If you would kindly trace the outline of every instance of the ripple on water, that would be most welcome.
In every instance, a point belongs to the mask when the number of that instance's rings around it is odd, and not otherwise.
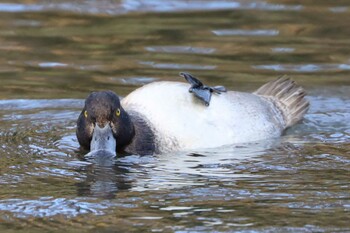
[[[218,36],[275,36],[279,35],[279,31],[278,30],[266,29],[245,30],[243,29],[226,29],[224,30],[213,30],[213,33]]]
[[[103,64],[97,64],[79,63],[79,61],[77,61],[70,63],[65,63],[54,61],[38,61],[33,60],[29,61],[22,62],[14,61],[10,61],[7,63],[13,66],[26,66],[42,68],[47,69],[71,69],[89,71],[100,71],[105,70],[107,69],[105,65]]]
[[[350,70],[350,64],[303,64],[299,65],[285,64],[273,64],[269,65],[256,65],[252,66],[252,68],[260,70],[271,70],[276,71],[291,72],[289,71],[296,72],[317,72],[338,71],[346,71]]]
[[[341,6],[337,7],[333,7],[329,8],[330,11],[334,13],[343,13],[348,11],[349,9],[349,8],[344,6]]]
[[[158,80],[158,78],[148,77],[134,77],[120,78],[116,78],[112,77],[114,78],[109,78],[113,81],[119,82],[119,83],[127,85],[134,85],[138,86],[147,84]]]
[[[314,141],[314,140],[324,142],[345,142],[349,141],[350,136],[348,132],[350,125],[350,121],[347,119],[350,119],[350,102],[346,98],[336,97],[309,96],[310,103],[310,109],[304,120],[302,124],[297,125],[289,130],[288,132],[301,135],[304,135],[307,140]]]
[[[80,214],[91,214],[100,215],[104,214],[103,210],[111,207],[114,204],[107,201],[99,201],[98,203],[90,202],[88,201],[94,201],[93,199],[85,198],[77,198],[73,199],[61,198],[45,197],[41,197],[37,199],[28,200],[18,199],[10,199],[0,200],[0,211],[8,211],[12,213],[17,217],[22,218],[26,218],[30,216],[35,217],[48,217],[58,215],[64,215],[68,217],[74,217]]]
[[[150,66],[154,68],[160,69],[164,69],[189,70],[212,70],[216,69],[217,66],[213,65],[203,65],[189,64],[185,64],[167,63],[159,63],[148,61],[140,61],[139,64],[147,66]]]
[[[84,100],[72,99],[19,99],[14,99],[10,100],[0,100],[0,109],[5,111],[22,110],[44,109],[56,109],[79,108],[84,105]]]
[[[40,11],[44,9],[44,7],[38,4],[29,4],[11,3],[0,3],[0,11],[3,12],[17,12],[34,11]]]
[[[74,2],[70,1],[50,2],[46,3],[42,2],[26,4],[14,3],[0,3],[0,12],[22,12],[45,11],[55,10],[56,11],[63,11],[84,13],[91,14],[122,14],[130,12],[161,12],[182,11],[205,10],[237,9],[250,9],[271,11],[299,11],[303,9],[302,5],[282,4],[274,4],[257,1],[238,1],[216,0],[209,0],[205,1],[201,0],[190,1],[184,0],[167,0],[169,1],[155,0],[150,1],[144,0],[125,0],[117,3],[106,0],[101,0],[99,1],[82,1]]]
[[[295,51],[295,48],[278,47],[277,47],[275,48],[270,49],[274,52],[279,53],[291,53]]]
[[[205,48],[186,46],[150,46],[145,48],[147,51],[151,52],[170,53],[182,53],[201,54],[211,54],[215,52],[217,50],[213,48]]]
[[[38,64],[40,66],[38,67],[47,68],[51,68],[62,67],[66,67],[69,65],[67,64],[56,62],[42,62]]]

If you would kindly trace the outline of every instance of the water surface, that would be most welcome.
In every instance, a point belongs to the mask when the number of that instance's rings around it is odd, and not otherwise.
[[[350,5],[345,1],[227,1],[223,0],[163,1],[126,0],[122,1],[29,1],[0,1],[0,123],[0,232],[7,232],[285,232],[348,232],[350,216],[350,78],[350,46],[349,37]],[[290,129],[279,139],[229,146],[207,150],[181,152],[154,156],[128,156],[102,163],[84,159],[75,136],[75,123],[82,107],[84,98],[93,90],[111,89],[122,96],[147,83],[162,80],[181,81],[180,71],[189,71],[210,85],[224,85],[228,88],[241,91],[253,91],[268,80],[287,74],[307,89],[311,107],[303,122]]]

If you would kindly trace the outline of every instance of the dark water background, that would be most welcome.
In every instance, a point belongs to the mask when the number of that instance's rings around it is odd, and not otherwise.
[[[0,226],[0,232],[291,232],[350,232],[350,25],[350,2],[342,0],[330,1],[312,1],[282,0],[270,1],[178,0],[70,1],[28,0],[6,1],[0,2]],[[290,130],[280,139],[241,145],[235,145],[209,150],[140,157],[134,156],[120,158],[103,165],[82,159],[75,136],[75,122],[86,96],[93,90],[111,89],[123,96],[143,84],[159,80],[180,80],[179,71],[189,71],[210,85],[224,85],[230,89],[252,91],[264,83],[286,73],[308,90],[311,107],[303,122]]]

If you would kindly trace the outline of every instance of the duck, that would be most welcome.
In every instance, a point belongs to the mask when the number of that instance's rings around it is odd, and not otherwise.
[[[220,93],[212,93],[209,104],[203,104],[203,101],[193,94],[193,83],[166,81],[159,81],[150,83],[138,88],[123,98],[119,97],[115,92],[109,90],[90,93],[87,98],[77,121],[76,135],[81,148],[90,152],[103,151],[108,151],[114,155],[147,155],[168,153],[176,151],[185,151],[214,148],[223,146],[256,141],[280,137],[286,129],[301,121],[309,108],[309,102],[306,97],[306,91],[288,76],[283,76],[268,82],[252,93],[229,90],[220,87]],[[206,86],[207,90],[212,90]]]

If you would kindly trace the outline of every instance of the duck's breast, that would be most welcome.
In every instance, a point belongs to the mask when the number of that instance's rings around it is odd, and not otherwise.
[[[132,110],[141,114],[149,121],[155,133],[158,147],[161,152],[172,150],[186,150],[191,149],[216,147],[229,144],[258,140],[272,137],[279,136],[284,128],[284,122],[279,112],[272,103],[261,97],[253,94],[229,91],[220,95],[213,93],[209,108],[206,106],[192,94],[188,91],[190,86],[186,83],[168,82],[156,82],[144,86],[131,93],[122,100],[123,107],[128,111]]]

